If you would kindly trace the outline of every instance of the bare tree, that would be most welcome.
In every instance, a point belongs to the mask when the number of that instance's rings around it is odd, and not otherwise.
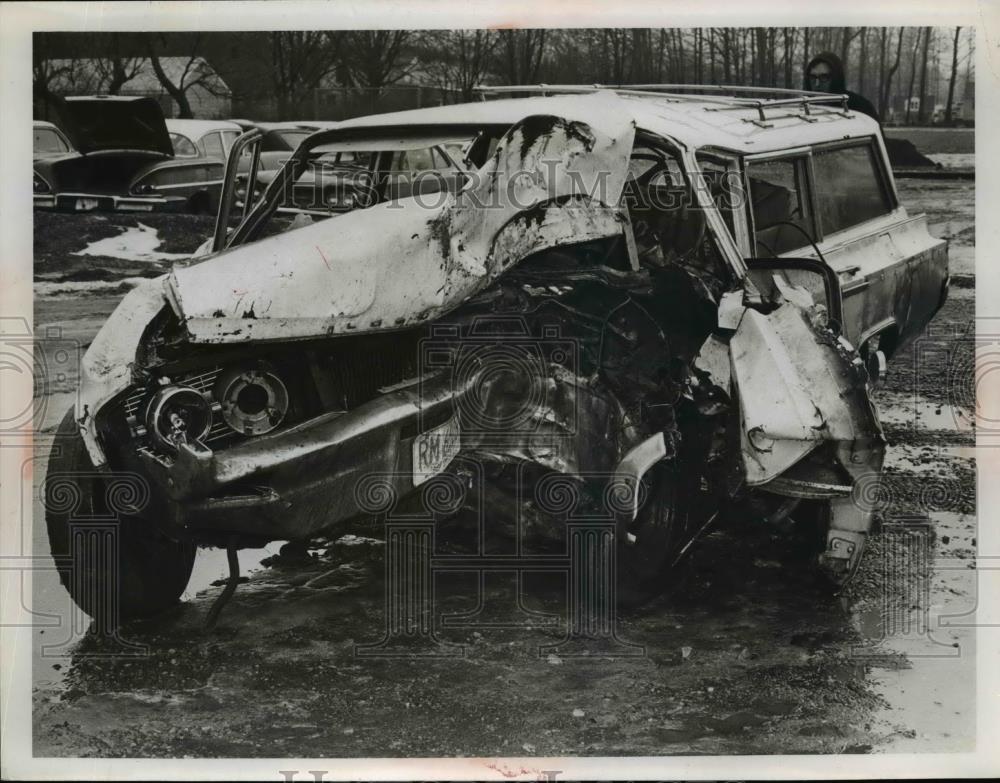
[[[916,34],[913,52],[912,52],[909,84],[906,96],[906,108],[905,121],[909,123],[911,115],[911,101],[916,81],[916,70],[918,58],[918,54],[922,37],[922,30],[918,30]]]
[[[336,69],[341,56],[345,33],[333,33],[318,31],[279,31],[269,33],[271,48],[272,79],[277,99],[279,116],[286,117],[304,109],[303,105],[316,88],[320,87],[326,77]]]
[[[919,93],[918,122],[923,123],[927,116],[926,112],[927,92],[927,77],[928,55],[930,42],[932,35],[932,27],[925,27],[923,30],[923,46],[921,58],[921,71]]]
[[[189,38],[186,54],[178,56],[183,62],[179,73],[168,74],[163,66],[162,51],[166,45],[166,37],[162,34],[150,33],[145,35],[145,44],[150,64],[157,79],[177,105],[179,118],[193,118],[194,114],[188,94],[194,87],[201,87],[213,95],[224,94],[224,86],[216,73],[199,54],[203,45],[200,33]]]
[[[866,81],[868,58],[867,44],[868,38],[868,27],[861,27],[859,33],[860,43],[857,84],[858,90],[862,95],[866,94]]]
[[[351,56],[343,58],[343,71],[354,86],[373,91],[375,96],[379,95],[383,88],[400,80],[409,73],[411,67],[401,62],[404,49],[412,37],[412,32],[404,30],[363,30],[346,33],[345,47]]]
[[[882,88],[880,93],[879,108],[879,117],[885,117],[889,107],[889,103],[893,78],[900,65],[904,30],[903,26],[898,28],[896,51],[893,63],[882,80]],[[883,31],[887,30],[883,27]]]
[[[541,67],[546,54],[547,30],[542,29],[499,30],[498,53],[499,70],[505,81],[510,84],[538,84]]]
[[[949,126],[953,120],[953,104],[955,87],[958,71],[958,58],[959,42],[961,27],[955,27],[953,42],[952,61],[945,114],[945,121]]]
[[[473,30],[445,30],[435,31],[432,35],[432,39],[441,55],[437,60],[428,64],[428,68],[439,87],[459,94],[463,100],[472,100],[474,93],[473,88],[487,76],[497,43],[497,36],[494,31],[483,29]]]
[[[793,85],[793,70],[795,39],[797,33],[796,28],[782,27],[783,37],[783,55],[782,62],[784,78],[784,88],[791,88]]]
[[[144,64],[144,58],[140,56],[129,56],[125,54],[126,48],[123,44],[122,33],[112,33],[101,43],[101,48],[109,56],[97,58],[94,62],[94,67],[97,75],[101,82],[100,90],[109,94],[119,94],[123,86],[142,71]]]

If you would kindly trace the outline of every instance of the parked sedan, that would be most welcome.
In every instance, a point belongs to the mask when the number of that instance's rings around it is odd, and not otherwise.
[[[66,97],[61,110],[65,129],[74,149],[63,154],[36,158],[34,165],[34,203],[36,208],[82,212],[98,210],[149,212],[154,211],[213,212],[216,208],[225,166],[225,149],[218,158],[206,155],[215,148],[199,149],[194,140],[186,136],[178,140],[182,151],[177,154],[158,102],[150,98],[115,96]],[[234,139],[240,133],[237,125],[227,129]]]

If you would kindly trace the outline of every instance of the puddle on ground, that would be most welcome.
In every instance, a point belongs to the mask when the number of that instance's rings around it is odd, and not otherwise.
[[[74,296],[84,294],[125,292],[150,278],[136,277],[127,277],[122,279],[95,281],[66,281],[62,282],[42,281],[36,281],[33,286],[34,296],[36,297]]]
[[[978,583],[975,566],[976,516],[945,511],[929,512],[926,537],[911,538],[910,543],[894,551],[890,546],[881,549],[885,590],[854,610],[854,623],[868,643],[854,652],[858,658],[871,660],[871,687],[884,701],[871,717],[883,727],[884,739],[876,748],[877,752],[957,752],[974,750],[976,731],[976,665],[975,630]]]
[[[932,430],[971,435],[975,435],[974,421],[971,412],[963,406],[956,406],[942,403],[909,393],[891,392],[880,388],[874,395],[879,417],[883,424],[899,425],[922,430]]]

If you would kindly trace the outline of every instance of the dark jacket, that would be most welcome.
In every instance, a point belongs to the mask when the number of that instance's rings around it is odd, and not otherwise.
[[[831,52],[823,52],[814,56],[806,67],[804,77],[804,89],[813,90],[808,78],[809,71],[818,62],[825,62],[831,70],[831,80],[826,91],[831,93],[844,94],[848,96],[847,109],[863,113],[880,122],[878,114],[874,106],[864,96],[847,90],[843,65],[839,57]]]

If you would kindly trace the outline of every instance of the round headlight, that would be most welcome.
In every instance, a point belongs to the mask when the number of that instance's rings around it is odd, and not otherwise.
[[[33,180],[33,191],[36,193],[41,193],[48,192],[50,189],[48,185],[42,177],[36,173],[34,173]]]
[[[147,409],[146,418],[147,429],[158,443],[169,448],[176,449],[182,442],[201,441],[210,433],[212,422],[211,405],[200,392],[190,387],[178,386],[168,386],[157,391],[150,401]]]
[[[273,430],[281,424],[287,414],[289,401],[286,387],[272,369],[264,364],[224,371],[217,380],[214,389],[215,399],[220,403],[223,419],[235,432],[250,436],[264,434]]]

